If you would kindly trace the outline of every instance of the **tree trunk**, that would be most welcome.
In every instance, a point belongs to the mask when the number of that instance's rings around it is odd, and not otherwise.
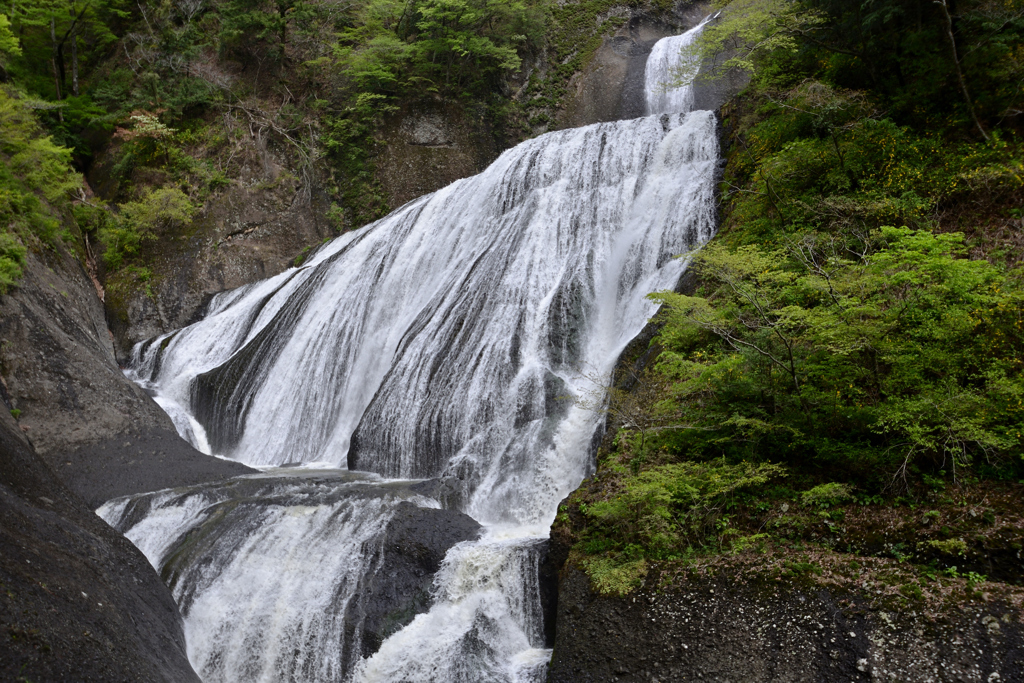
[[[954,36],[951,17],[946,0],[934,0],[935,4],[939,5],[942,9],[946,25],[946,34],[952,53],[953,61],[961,91],[971,117],[975,125],[983,137],[987,141],[990,139],[977,116],[971,99],[968,90],[960,64]]]
[[[63,71],[63,64],[58,71],[57,61],[58,51],[58,47],[55,30],[55,19],[51,16],[51,32],[52,50],[51,65],[52,63],[55,82],[56,96],[57,100],[62,100],[62,84],[61,71]]]
[[[71,39],[72,69],[72,92],[75,97],[79,96],[79,75],[77,49],[77,35],[73,35]]]

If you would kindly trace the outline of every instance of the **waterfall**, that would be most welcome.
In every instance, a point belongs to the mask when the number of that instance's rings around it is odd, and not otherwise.
[[[717,14],[706,16],[696,27],[680,35],[661,39],[653,46],[645,67],[645,97],[647,114],[690,111],[693,105],[694,97],[692,81],[686,85],[673,88],[667,86],[680,76],[697,68],[696,59],[691,56],[684,57],[681,53],[683,49],[693,44],[707,23],[715,18]]]
[[[416,493],[408,486],[356,473],[296,470],[236,479],[229,482],[115,499],[97,511],[139,547],[169,585],[184,617],[188,657],[203,681],[340,681],[364,655],[363,628],[375,590],[366,580],[379,572],[395,573],[396,563],[389,560],[386,544],[396,542],[387,532],[396,518],[408,505],[441,515],[437,502]],[[401,600],[391,600],[390,606],[405,607]]]
[[[691,33],[656,44],[647,71],[649,117],[548,133],[507,150],[484,172],[409,203],[383,219],[322,246],[303,266],[214,298],[202,321],[135,346],[127,374],[154,395],[186,439],[202,450],[265,468],[301,462],[300,475],[283,470],[213,486],[112,500],[98,512],[139,546],[170,584],[184,616],[191,660],[204,681],[542,681],[548,655],[539,621],[538,560],[558,503],[586,476],[603,417],[595,410],[619,353],[655,312],[645,294],[676,285],[691,252],[710,239],[715,223],[714,188],[718,149],[714,114],[688,111],[691,95],[652,97],[650,84],[664,82],[671,56]],[[428,606],[364,657],[364,608],[352,607],[362,579],[375,573],[396,506],[439,507],[437,498],[485,525],[483,536],[453,545],[433,578]],[[415,493],[398,479],[434,479],[433,498]],[[367,475],[315,468],[347,468]]]

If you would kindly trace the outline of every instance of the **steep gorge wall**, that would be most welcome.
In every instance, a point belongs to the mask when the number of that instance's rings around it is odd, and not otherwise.
[[[553,683],[612,681],[775,681],[798,682],[867,681],[1024,682],[1024,626],[1021,622],[1022,590],[1014,591],[1008,600],[981,600],[936,610],[881,608],[873,591],[806,578],[781,580],[762,568],[763,558],[750,558],[744,566],[723,566],[682,578],[661,575],[654,569],[643,587],[624,597],[602,595],[592,590],[587,574],[570,564],[563,567],[560,584],[556,641],[548,682]]]
[[[77,257],[63,244],[29,253],[21,286],[0,299],[0,388],[6,409],[17,415],[17,427],[71,489],[94,507],[113,496],[226,477],[251,470],[241,465],[212,459],[195,451],[178,437],[168,416],[144,391],[125,378],[116,362],[111,333],[107,330],[97,289]]]
[[[9,681],[136,681],[176,683],[199,682],[186,657],[181,617],[168,589],[163,585],[143,555],[132,544],[108,526],[68,490],[36,454],[11,416],[0,410],[0,582],[0,632],[4,641],[0,651],[0,678]]]

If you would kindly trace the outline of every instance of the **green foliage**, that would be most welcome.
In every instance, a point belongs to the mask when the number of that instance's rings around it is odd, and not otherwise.
[[[583,558],[583,565],[586,570],[594,588],[602,594],[608,595],[625,596],[641,585],[647,573],[647,563],[644,559],[625,560],[600,556]]]
[[[744,179],[750,186],[727,196],[732,202],[730,223],[744,225],[740,240],[753,241],[808,229],[865,233],[887,224],[930,227],[939,208],[975,201],[980,192],[993,199],[1018,193],[1024,188],[1024,166],[1018,145],[1000,141],[983,146],[972,143],[950,143],[930,131],[922,133],[879,117],[863,93],[840,91],[825,83],[810,80],[782,94],[766,94],[757,121],[746,136],[743,153],[733,159],[730,172],[736,180]]]
[[[842,483],[830,482],[831,483],[822,484],[800,494],[800,501],[802,505],[810,507],[828,508],[853,499],[852,490],[850,485]]]
[[[61,232],[60,213],[69,205],[68,194],[80,186],[80,179],[70,168],[70,151],[55,144],[42,130],[24,96],[0,86],[0,130],[4,130],[0,142],[0,294],[9,291],[20,279],[28,245],[35,243],[52,244]]]
[[[780,455],[797,462],[812,461],[866,478],[903,476],[912,463],[967,465],[995,461],[1012,468],[1020,465],[1024,424],[1022,357],[1024,338],[1021,315],[1024,295],[1018,276],[1009,277],[991,263],[962,258],[962,236],[884,227],[866,242],[846,243],[833,236],[808,234],[780,249],[707,247],[694,263],[709,291],[702,297],[663,292],[654,298],[667,305],[660,369],[675,381],[671,397],[692,428],[684,442],[693,453],[712,451],[760,460]]]
[[[691,66],[677,80],[690,80],[699,64],[713,67],[708,74],[734,67],[754,74],[755,82],[765,90],[789,88],[808,78],[825,81],[838,88],[870,92],[872,102],[901,124],[928,125],[933,129],[972,127],[983,137],[994,122],[1001,124],[1021,106],[1024,95],[1018,85],[1024,74],[1024,13],[1018,0],[996,3],[979,0],[966,0],[955,5],[921,0],[878,0],[867,6],[836,0],[801,0],[795,3],[778,0],[729,0],[719,3],[723,14],[685,52]]]
[[[686,462],[657,465],[636,474],[621,472],[613,490],[608,497],[588,505],[583,512],[591,522],[590,533],[611,543],[611,547],[633,559],[637,556],[658,559],[669,558],[710,545],[720,547],[727,542],[728,519],[725,515],[725,506],[742,490],[763,485],[770,479],[785,474],[780,465],[714,461],[706,463]]]
[[[706,73],[706,78],[712,78],[727,70],[736,69],[751,73],[756,72],[769,54],[777,58],[779,52],[796,53],[800,47],[799,36],[826,22],[820,12],[787,0],[727,0],[716,7],[720,12],[720,18],[710,23],[691,44],[682,49],[681,66],[675,70],[671,86],[676,87],[693,82],[702,63],[713,66]]]
[[[220,43],[223,50],[231,52],[244,58],[283,60],[288,38],[288,14],[296,9],[296,2],[292,0],[277,0],[270,2],[262,0],[226,0],[220,11],[221,20]]]
[[[5,68],[11,57],[21,56],[22,52],[16,37],[10,29],[11,25],[7,16],[0,13],[0,68]]]
[[[537,0],[418,0],[397,3],[392,0],[370,0],[356,14],[351,28],[342,34],[335,52],[340,64],[361,90],[388,95],[411,88],[450,93],[472,92],[480,93],[494,86],[500,76],[520,66],[519,49],[542,37],[545,3]]]
[[[499,99],[505,77],[521,65],[520,51],[537,48],[543,37],[547,0],[414,0],[370,0],[355,7],[347,17],[330,54],[308,62],[307,66],[318,73],[337,72],[342,76],[341,89],[345,100],[325,117],[321,141],[338,173],[336,194],[347,211],[341,223],[352,228],[379,217],[388,209],[387,201],[374,179],[372,160],[378,144],[374,136],[384,116],[396,110],[396,99],[432,95],[455,99],[472,98],[489,103]]]
[[[160,230],[174,223],[184,223],[190,221],[198,207],[193,204],[185,193],[176,188],[162,188],[149,191],[138,200],[127,202],[121,205],[119,214],[104,222],[97,232],[106,248],[104,255],[105,261],[110,268],[115,270],[121,267],[127,259],[138,254],[144,242],[156,238]]]
[[[943,554],[950,555],[957,555],[961,557],[965,557],[968,549],[966,542],[962,539],[956,538],[957,539],[939,540],[931,540],[921,545],[932,548]]]
[[[811,574],[815,574],[819,575],[823,572],[820,566],[810,562],[804,562],[789,560],[783,562],[783,575],[794,575],[799,576]]]
[[[14,235],[5,232],[0,234],[0,293],[5,293],[16,285],[22,274],[22,269],[27,251]]]

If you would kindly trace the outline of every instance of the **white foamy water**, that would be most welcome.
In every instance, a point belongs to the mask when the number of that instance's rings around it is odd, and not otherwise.
[[[537,570],[540,538],[533,536],[503,537],[499,531],[479,541],[460,544],[448,552],[444,564],[435,576],[434,604],[427,613],[418,615],[410,624],[386,641],[377,653],[362,662],[355,672],[354,680],[366,683],[444,681],[454,683],[473,683],[480,681],[526,683],[541,679],[551,651],[544,649]]]
[[[657,92],[688,34],[656,44],[647,70],[648,104],[655,116],[549,133],[510,149],[481,174],[452,184],[322,248],[302,267],[215,298],[205,318],[194,325],[136,346],[129,375],[160,398],[183,436],[208,451],[261,467],[299,461],[368,471],[387,478],[440,478],[449,502],[487,526],[483,539],[453,546],[434,578],[431,607],[385,640],[375,655],[357,660],[360,632],[349,606],[361,578],[373,575],[374,548],[401,495],[353,496],[346,484],[305,501],[296,491],[267,490],[253,503],[212,491],[166,492],[108,503],[100,513],[137,543],[170,583],[185,617],[190,659],[205,681],[494,681],[524,683],[543,680],[550,651],[545,649],[537,575],[541,546],[560,500],[577,486],[591,467],[591,445],[604,417],[589,407],[620,353],[655,311],[646,293],[675,286],[692,252],[711,238],[715,222],[714,189],[718,147],[714,114],[690,112],[690,92]]]
[[[717,15],[709,15],[694,28],[680,35],[668,37],[658,41],[653,47],[645,67],[645,87],[646,113],[650,115],[668,112],[690,111],[693,106],[694,95],[692,82],[678,87],[667,87],[685,72],[695,72],[698,66],[696,58],[690,57],[684,60],[681,51],[695,41],[702,31],[705,25]]]

